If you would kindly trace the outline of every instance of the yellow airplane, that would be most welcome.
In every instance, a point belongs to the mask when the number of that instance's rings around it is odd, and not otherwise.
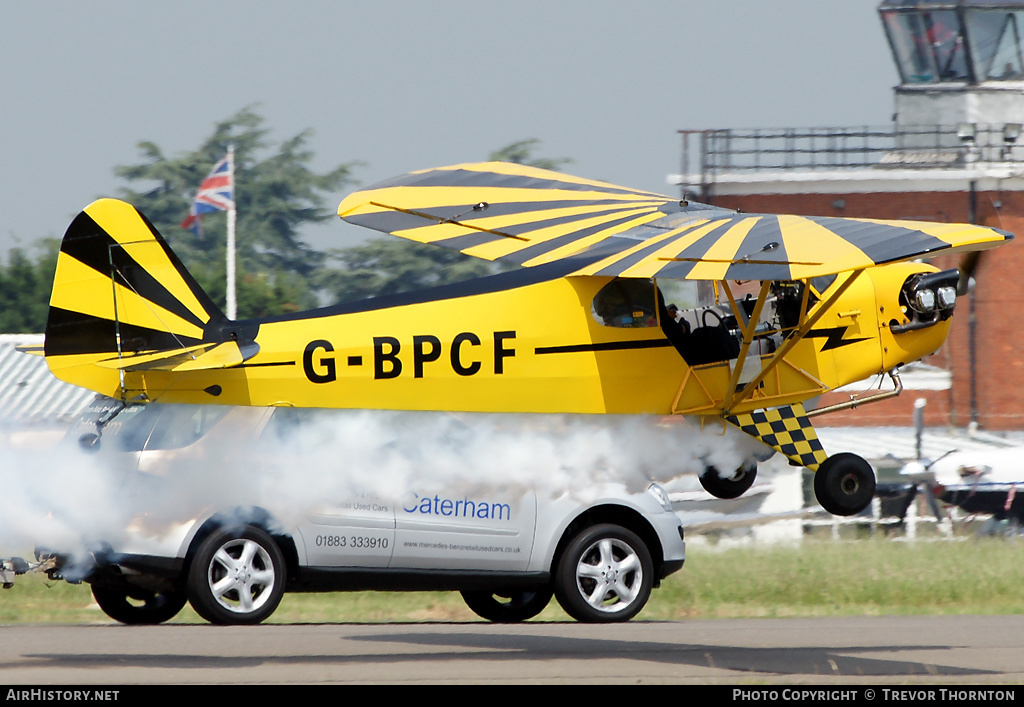
[[[515,164],[484,162],[411,173],[349,195],[337,211],[348,222],[490,260],[511,261],[522,268],[459,284],[257,320],[229,321],[196,283],[146,218],[125,202],[103,198],[87,207],[71,224],[62,242],[48,314],[44,351],[49,368],[58,378],[123,401],[505,413],[560,413],[680,416],[734,426],[814,471],[817,500],[831,513],[849,515],[865,509],[874,492],[875,476],[868,462],[853,454],[825,455],[812,426],[802,403],[832,389],[881,373],[892,374],[895,390],[874,397],[899,394],[898,367],[934,352],[943,344],[966,273],[939,269],[914,259],[992,248],[1013,238],[1009,233],[974,225],[746,214]],[[755,462],[734,470],[708,469],[701,482],[712,495],[732,499],[748,489],[757,471]],[[670,313],[659,284],[669,280],[701,281],[714,292],[709,301]]]

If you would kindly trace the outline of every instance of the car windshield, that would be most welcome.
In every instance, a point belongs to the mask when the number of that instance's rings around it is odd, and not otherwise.
[[[164,450],[185,447],[199,440],[218,421],[231,409],[227,406],[175,405],[148,404],[127,407],[113,418],[104,429],[104,437],[115,440],[120,451]]]

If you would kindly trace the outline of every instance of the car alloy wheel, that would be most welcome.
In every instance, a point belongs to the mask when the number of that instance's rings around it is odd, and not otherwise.
[[[653,563],[646,545],[636,534],[620,526],[609,524],[601,524],[582,531],[570,542],[560,559],[556,573],[555,594],[561,606],[571,617],[584,622],[612,622],[627,621],[638,613],[648,601],[653,584]]]
[[[279,603],[284,589],[286,571],[283,556],[275,541],[263,530],[254,526],[246,526],[239,528],[222,528],[215,531],[200,544],[190,566],[187,585],[189,601],[200,616],[215,624],[250,624],[259,623],[271,615]]]

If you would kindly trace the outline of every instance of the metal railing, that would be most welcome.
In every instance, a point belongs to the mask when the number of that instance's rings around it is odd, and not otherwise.
[[[965,123],[961,125],[823,128],[680,130],[682,138],[682,176],[698,184],[709,184],[720,174],[780,170],[812,170],[866,168],[882,169],[907,168],[963,168],[979,163],[1024,163],[1024,140],[1020,140],[1021,124],[977,125]]]

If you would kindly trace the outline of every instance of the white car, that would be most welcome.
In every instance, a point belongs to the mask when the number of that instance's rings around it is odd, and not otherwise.
[[[346,487],[347,494],[329,498],[298,517],[283,518],[271,503],[225,507],[209,506],[184,522],[162,523],[160,543],[154,543],[153,530],[131,534],[92,553],[92,562],[84,571],[60,555],[51,576],[89,581],[97,603],[110,617],[127,624],[153,624],[170,620],[188,601],[203,618],[218,624],[254,624],[272,615],[285,592],[364,590],[457,590],[477,615],[495,622],[518,622],[537,616],[554,596],[569,615],[583,622],[626,622],[640,611],[661,579],[683,567],[685,555],[684,530],[663,489],[652,483],[642,492],[629,492],[620,483],[556,494],[518,485],[455,485],[450,488],[406,478],[399,492],[385,495],[376,485]],[[212,483],[221,469],[208,461],[210,449],[236,449],[265,465],[269,463],[259,441],[293,435],[297,421],[318,413],[311,410],[151,404],[123,409],[113,401],[99,398],[68,435],[80,444],[129,461],[131,483],[157,487],[169,499],[181,474],[204,474]]]

